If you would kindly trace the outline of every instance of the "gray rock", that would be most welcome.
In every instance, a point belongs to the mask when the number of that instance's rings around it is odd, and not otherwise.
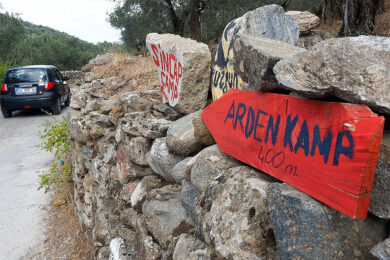
[[[204,149],[197,155],[193,166],[191,170],[191,181],[194,186],[201,192],[205,190],[208,184],[224,170],[240,165],[240,163],[235,159],[225,154],[221,151],[217,145],[213,145]]]
[[[137,210],[142,208],[142,204],[146,198],[149,192],[150,191],[157,188],[161,187],[161,179],[154,175],[150,175],[143,178],[139,184],[137,184],[130,198],[130,200],[132,208],[136,209]]]
[[[154,139],[159,138],[165,136],[168,129],[172,122],[167,120],[163,118],[157,118],[148,112],[133,112],[125,114],[123,121],[122,130],[127,133],[133,136],[144,136],[145,138]]]
[[[129,146],[127,148],[129,152],[129,157],[130,161],[136,164],[143,166],[149,166],[148,161],[147,163],[146,155],[149,151],[152,145],[152,141],[143,137],[135,137],[130,140],[130,141],[125,143],[125,145]]]
[[[88,91],[90,90],[83,88],[79,88],[81,89],[73,90],[72,93],[71,102],[70,107],[73,109],[79,110],[85,107],[87,103],[88,97]]]
[[[185,209],[181,206],[180,199],[180,192],[181,188],[180,185],[169,185],[162,188],[153,190],[150,193],[150,197],[143,203],[142,210],[146,218],[146,222],[149,230],[158,241],[163,248],[167,248],[171,240],[182,233],[188,232],[194,226],[187,217]]]
[[[299,28],[300,32],[301,35],[306,34],[313,28],[320,24],[320,18],[317,16],[313,14],[308,11],[289,11],[285,13],[287,14],[285,15],[293,15],[295,18]]]
[[[96,66],[100,66],[111,62],[114,60],[114,55],[111,53],[107,53],[105,54],[99,55],[93,59],[89,61],[89,63]]]
[[[152,109],[153,107],[153,110],[157,111],[163,114],[167,120],[175,120],[179,118],[182,115],[173,108],[166,104],[162,103],[154,103]]]
[[[390,238],[378,244],[371,250],[371,254],[381,260],[389,260],[390,258]]]
[[[153,105],[161,102],[161,95],[159,91],[155,90],[141,90],[139,91],[129,92],[121,94],[120,99],[123,104],[125,107],[126,112],[148,111],[152,108]]]
[[[174,153],[179,155],[186,156],[199,152],[202,148],[202,143],[198,142],[194,135],[194,127],[192,122],[193,116],[194,118],[195,113],[190,113],[192,114],[187,115],[172,123],[168,129],[167,133],[166,142],[169,150]]]
[[[100,106],[101,104],[99,111],[103,114],[108,114],[116,108],[118,108],[120,105],[121,104],[119,98],[118,98],[114,96],[107,100],[104,100],[100,101]]]
[[[137,186],[140,182],[140,180],[136,180],[131,182],[130,182],[123,185],[119,195],[122,200],[129,204],[131,203],[131,198]]]
[[[129,260],[130,258],[127,254],[127,249],[125,243],[125,241],[120,237],[116,237],[115,239],[111,240],[110,245],[110,255],[109,260]]]
[[[173,254],[173,260],[200,260],[198,259],[207,260],[215,259],[215,257],[210,249],[202,242],[193,235],[185,234],[181,234],[176,244]]]
[[[99,249],[97,257],[97,260],[105,260],[109,259],[110,255],[110,251],[111,252],[109,247],[107,246],[108,247],[103,247]]]
[[[291,57],[298,53],[306,51],[306,50],[281,41],[277,41],[265,38],[260,38],[245,34],[242,34],[235,40],[233,49],[234,51],[234,56],[237,57],[234,61],[234,70],[241,77],[243,81],[250,84],[242,85],[242,89],[253,91],[267,91],[276,88],[280,88],[273,72],[273,68],[278,61]]]
[[[153,170],[149,167],[146,167],[135,164],[130,161],[130,152],[128,148],[122,144],[118,147],[117,154],[117,162],[116,166],[117,168],[117,179],[123,184],[127,183],[128,181],[132,179],[145,177],[145,176],[153,174]]]
[[[84,82],[86,83],[90,83],[97,79],[99,79],[99,76],[93,72],[86,72],[84,75]]]
[[[390,219],[390,156],[390,134],[384,134],[382,138],[382,143],[380,153],[378,159],[377,167],[375,176],[373,189],[371,191],[371,195],[369,208],[369,212],[381,218]]]
[[[188,215],[192,220],[196,225],[198,221],[198,217],[196,211],[196,204],[200,195],[196,188],[188,181],[183,179],[182,183],[181,198],[181,203],[182,205],[185,209]]]
[[[316,45],[310,50],[296,55],[278,62],[274,68],[274,72],[279,83],[285,86],[286,89],[292,90],[309,97],[323,97],[329,95],[334,95],[349,102],[365,104],[369,106],[375,110],[386,114],[390,114],[390,99],[386,98],[390,95],[390,50],[390,38],[371,36],[358,36],[360,37],[338,38],[332,39],[321,42]]]
[[[194,128],[194,135],[197,141],[201,143],[202,145],[206,146],[210,146],[216,143],[213,137],[204,122],[201,116],[201,111],[197,112],[196,111],[192,119],[192,123]]]
[[[304,35],[300,36],[300,37],[296,45],[297,47],[304,48],[309,50],[310,49],[315,45],[320,42],[326,40],[333,38],[334,38],[329,32],[322,30],[313,30]]]
[[[271,178],[264,174],[249,167],[236,167],[225,171],[213,181],[210,184],[199,200],[197,208],[197,212],[199,216],[198,233],[206,244],[212,247],[218,255],[226,259],[279,259],[278,255],[272,229],[272,224],[268,213],[267,200],[267,188],[270,184]]]
[[[270,186],[267,193],[269,210],[276,239],[279,253],[281,259],[371,259],[369,252],[371,248],[379,242],[384,240],[387,234],[385,222],[370,216],[364,220],[354,220],[326,206],[287,184],[281,184],[275,183]]]
[[[175,165],[172,170],[172,176],[175,180],[176,182],[180,183],[185,179],[190,179],[190,175],[191,169],[193,165],[195,162],[194,157],[188,157],[186,158]]]
[[[147,161],[155,173],[161,176],[166,180],[171,182],[175,181],[172,175],[172,169],[176,164],[184,159],[184,157],[170,153],[166,144],[165,138],[157,138],[153,143],[151,150],[147,154]]]
[[[231,88],[241,88],[242,80],[238,75],[234,68],[235,55],[232,48],[237,36],[241,34],[248,34],[255,37],[267,38],[270,39],[280,41],[295,45],[299,37],[299,29],[294,17],[290,15],[286,15],[282,7],[277,5],[267,5],[246,13],[243,16],[232,21],[227,25],[223,33],[218,49],[213,70],[212,81],[212,91],[213,99],[216,100]]]
[[[70,120],[70,122],[68,119],[68,128],[69,136],[76,141],[80,143],[86,144],[89,140],[91,138],[90,133],[85,121],[85,118],[79,117],[75,117]]]
[[[164,52],[174,54],[182,66],[182,71],[181,86],[179,81],[178,88],[177,99],[171,99],[168,103],[172,106],[179,112],[185,114],[189,114],[204,108],[206,105],[210,81],[210,64],[211,54],[206,44],[197,42],[187,38],[183,38],[177,35],[151,33],[146,36],[146,44],[150,52],[152,57],[154,57],[154,53],[151,48],[151,44],[159,45]],[[168,89],[164,90],[168,93]]]

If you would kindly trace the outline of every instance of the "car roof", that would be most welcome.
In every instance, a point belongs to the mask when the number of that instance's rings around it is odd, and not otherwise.
[[[25,66],[15,67],[8,70],[24,69],[45,69],[56,68],[55,66],[51,65],[28,65],[30,66]]]

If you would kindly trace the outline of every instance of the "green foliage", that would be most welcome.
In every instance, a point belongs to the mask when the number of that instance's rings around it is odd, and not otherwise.
[[[8,58],[6,57],[12,49],[14,45],[22,39],[25,34],[25,27],[23,23],[16,15],[8,13],[3,13],[5,14],[0,13],[0,58],[4,59]]]
[[[195,4],[202,4],[201,21],[200,25],[202,33],[202,39],[206,43],[219,37],[227,24],[232,20],[243,15],[245,13],[258,7],[270,4],[277,4],[282,6],[287,9],[294,4],[296,7],[299,1],[299,6],[305,5],[307,9],[311,8],[314,4],[318,5],[318,0],[252,0],[248,1],[234,0],[135,0],[112,0],[118,4],[113,12],[109,14],[109,20],[111,25],[121,30],[123,40],[128,49],[135,48],[140,49],[140,45],[144,45],[146,35],[151,32],[164,33],[178,33],[175,29],[175,23],[183,23],[184,28],[182,33],[184,37],[191,37],[191,16],[195,9],[199,7]],[[311,2],[310,6],[307,2]]]
[[[0,60],[0,82],[2,83],[4,79],[6,71],[10,68],[14,66],[13,65],[11,61],[7,60]]]
[[[22,21],[15,15],[7,13],[0,13],[0,60],[6,60],[11,61],[16,66],[40,64],[55,65],[61,70],[78,70],[97,55],[104,52],[105,48],[101,45],[97,45],[87,42],[45,26],[35,25],[31,23]]]
[[[43,173],[39,175],[40,179],[40,185],[38,190],[45,188],[45,193],[50,190],[51,185],[57,184],[61,184],[65,182],[72,182],[71,168],[69,162],[67,162],[66,158],[70,153],[70,148],[68,140],[68,134],[67,121],[63,115],[60,121],[56,116],[52,120],[46,119],[42,126],[44,130],[39,131],[38,135],[41,139],[41,143],[36,146],[42,150],[54,153],[54,161],[52,165],[48,171]]]

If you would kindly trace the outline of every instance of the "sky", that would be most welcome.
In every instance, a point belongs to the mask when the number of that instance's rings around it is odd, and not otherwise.
[[[20,13],[20,17],[24,20],[39,25],[44,25],[77,37],[83,40],[94,43],[106,41],[111,42],[120,41],[120,31],[113,28],[107,20],[107,13],[113,9],[114,5],[111,1],[105,0],[0,0],[2,7],[2,12],[6,11]]]

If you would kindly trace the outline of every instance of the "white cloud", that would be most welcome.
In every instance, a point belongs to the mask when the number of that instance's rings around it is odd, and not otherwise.
[[[80,38],[87,41],[95,43],[105,41],[118,41],[120,37],[120,31],[112,28],[107,20],[107,13],[111,11],[115,4],[107,0],[20,0],[0,0],[3,7],[3,11],[8,11],[21,13],[21,18],[32,23],[51,27],[57,30],[62,31]]]

